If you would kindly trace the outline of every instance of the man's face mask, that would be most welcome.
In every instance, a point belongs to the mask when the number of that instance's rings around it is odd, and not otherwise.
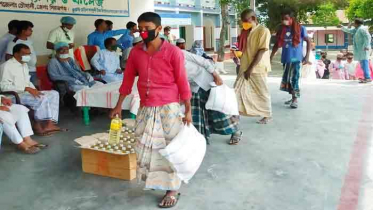
[[[23,55],[22,58],[22,62],[27,63],[31,60],[31,56],[29,55]]]
[[[249,30],[253,27],[252,24],[253,23],[247,22],[243,22],[242,24],[242,28],[245,30]]]
[[[140,35],[145,43],[149,43],[155,39],[157,38],[158,34],[156,34],[156,29],[154,29],[152,30],[144,31],[140,32]]]
[[[118,46],[116,45],[112,46],[109,48],[114,51],[117,51]]]
[[[69,58],[69,54],[61,54],[58,56],[62,59],[66,59]]]

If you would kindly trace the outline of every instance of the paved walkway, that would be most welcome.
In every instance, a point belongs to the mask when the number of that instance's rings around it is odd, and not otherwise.
[[[282,104],[290,96],[278,90],[279,78],[271,78],[269,82],[272,96],[274,122],[266,126],[255,124],[257,118],[242,117],[241,127],[244,132],[243,142],[237,146],[227,146],[228,136],[214,136],[202,166],[193,180],[182,188],[182,197],[176,209],[181,210],[355,210],[372,210],[373,151],[372,146],[373,85],[361,85],[348,81],[319,81],[303,82],[300,109],[292,110]],[[64,111],[61,121],[62,126],[71,129],[69,133],[59,134],[52,138],[38,138],[41,142],[50,144],[50,148],[35,156],[30,156],[17,153],[6,139],[0,153],[0,210],[121,210],[125,209],[138,210],[158,209],[155,204],[162,198],[162,192],[144,191],[135,181],[129,182],[81,173],[80,152],[73,141],[77,137],[107,130],[110,121],[104,116],[93,119],[90,127],[84,127],[81,121]],[[226,82],[232,85],[234,77],[225,76]]]

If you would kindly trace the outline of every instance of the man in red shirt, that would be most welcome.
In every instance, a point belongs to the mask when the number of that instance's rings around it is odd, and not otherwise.
[[[159,154],[159,150],[164,149],[179,132],[183,123],[190,124],[192,120],[191,113],[191,93],[184,64],[184,56],[180,49],[172,45],[160,37],[160,32],[162,29],[160,16],[156,13],[148,12],[141,15],[138,19],[140,34],[144,43],[133,48],[126,65],[126,69],[122,85],[120,89],[120,96],[117,104],[110,114],[112,118],[117,115],[121,116],[122,104],[126,96],[132,92],[132,88],[136,76],[139,76],[137,85],[141,101],[141,107],[137,116],[136,131],[137,145],[136,149],[138,165],[137,168],[137,177],[145,182],[145,189],[161,190],[168,191],[159,205],[162,208],[169,208],[176,205],[180,195],[178,192],[181,186],[181,181],[176,174],[169,162]],[[185,117],[181,119],[180,101],[185,104]]]

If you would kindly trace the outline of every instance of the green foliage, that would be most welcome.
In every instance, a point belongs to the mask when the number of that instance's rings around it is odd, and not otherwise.
[[[373,0],[350,0],[349,3],[349,7],[346,9],[347,13],[347,17],[351,20],[358,17],[359,18],[369,19],[373,18]]]
[[[340,20],[339,19],[336,15],[336,10],[337,10],[333,3],[330,2],[326,3],[319,5],[317,9],[312,16],[313,25],[314,24],[322,26],[336,26],[340,24]]]
[[[281,22],[281,15],[282,11],[286,10],[290,10],[294,12],[298,20],[303,23],[308,23],[309,16],[313,14],[318,10],[320,5],[325,4],[325,0],[257,0],[258,10],[261,14],[260,18],[267,27],[272,31],[276,30],[278,26]],[[329,2],[334,5],[336,9],[341,9],[347,6],[349,0],[330,0]]]

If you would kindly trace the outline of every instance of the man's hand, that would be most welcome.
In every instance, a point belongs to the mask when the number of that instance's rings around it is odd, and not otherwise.
[[[5,106],[12,106],[12,100],[10,98],[2,97],[1,99],[1,103]]]
[[[244,74],[245,79],[248,80],[250,79],[251,74],[253,70],[252,66],[251,68],[250,66],[248,69]]]
[[[100,73],[102,75],[106,75],[106,71],[105,70],[101,70]]]
[[[183,119],[183,123],[189,126],[192,122],[192,117],[191,110],[185,112],[185,117]]]
[[[341,24],[340,24],[336,27],[340,28],[345,27]]]
[[[214,81],[217,86],[219,86],[223,85],[223,81],[221,77],[215,72],[213,74]]]
[[[364,51],[369,51],[370,49],[366,47],[365,49],[364,47]]]
[[[3,111],[10,112],[10,109],[6,106],[0,106],[0,111]]]
[[[116,72],[116,74],[122,74],[124,72],[120,69],[117,69]]]
[[[122,117],[121,114],[122,116],[122,111],[121,107],[117,107],[117,106],[113,109],[112,109],[109,115],[110,118],[112,119],[116,117],[116,115],[118,115],[120,119]]]
[[[70,43],[69,45],[69,49],[73,49],[75,46],[75,44],[74,43]]]
[[[26,90],[25,91],[29,93],[36,98],[39,98],[44,94],[38,91],[39,90],[32,88],[28,87],[24,89]]]
[[[303,65],[311,64],[311,65],[313,64],[309,61],[309,57],[305,57],[302,63],[303,63]]]

